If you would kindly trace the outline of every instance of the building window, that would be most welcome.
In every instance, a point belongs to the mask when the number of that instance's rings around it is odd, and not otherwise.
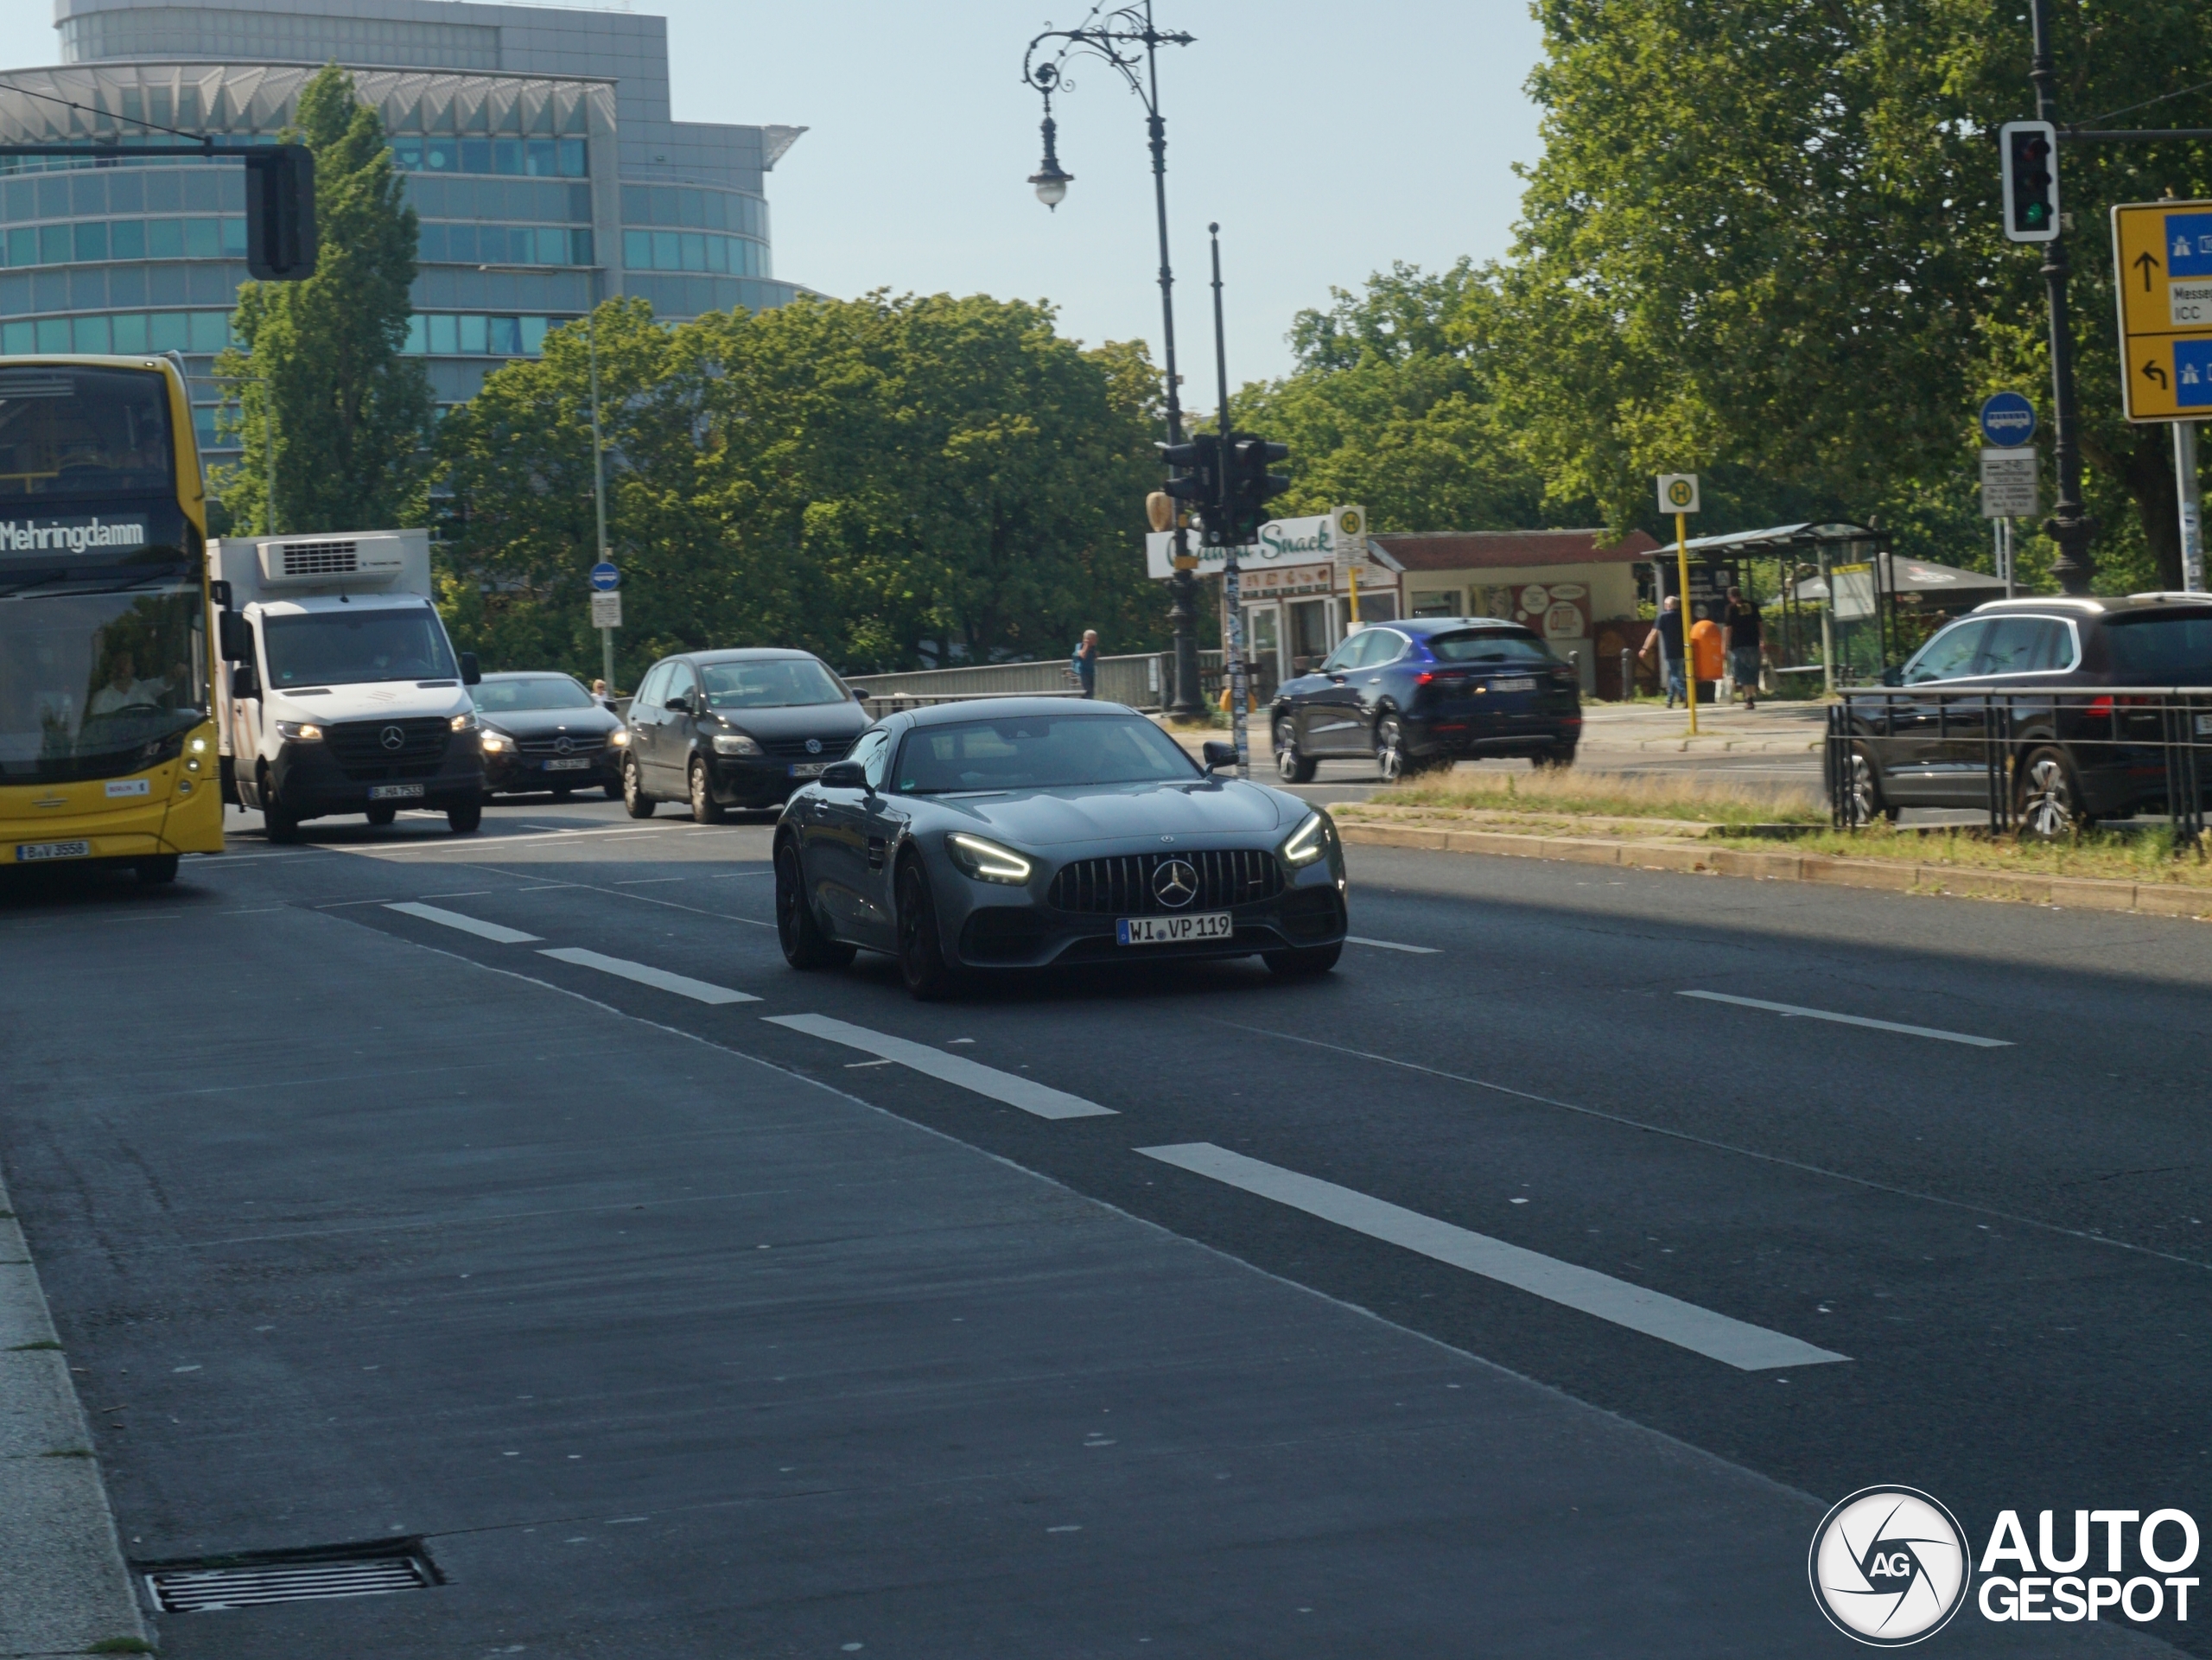
[[[764,276],[768,273],[765,246],[748,239],[706,233],[626,230],[624,233],[624,264],[630,270],[706,272],[741,276]]]
[[[593,234],[588,229],[564,226],[537,226],[427,221],[421,222],[417,257],[423,263],[531,264],[550,266],[590,265],[593,262]]]
[[[7,230],[4,246],[6,264],[10,267],[136,260],[145,258],[244,258],[246,250],[246,224],[243,215],[185,219],[92,220]]]
[[[408,334],[402,350],[410,354],[528,357],[539,355],[547,330],[569,320],[535,316],[489,315],[479,314],[417,313],[410,318]]]
[[[391,147],[396,164],[404,171],[437,174],[471,174],[515,176],[583,178],[588,176],[588,144],[583,138],[457,138],[445,136],[400,137],[392,138]]]

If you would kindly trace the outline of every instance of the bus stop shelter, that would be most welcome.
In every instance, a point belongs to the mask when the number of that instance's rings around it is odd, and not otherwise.
[[[1838,521],[1796,524],[1695,538],[1686,544],[1693,564],[1692,616],[1700,600],[1698,570],[1748,569],[1772,561],[1772,582],[1746,584],[1779,602],[1779,614],[1771,619],[1768,640],[1778,675],[1820,675],[1825,690],[1855,684],[1880,684],[1885,671],[1901,658],[1895,563],[1889,534],[1868,526]],[[1653,556],[1661,570],[1660,593],[1672,592],[1676,582],[1673,550]]]

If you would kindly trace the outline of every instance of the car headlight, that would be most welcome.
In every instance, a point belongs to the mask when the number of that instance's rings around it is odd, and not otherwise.
[[[1322,857],[1327,850],[1329,837],[1329,821],[1325,814],[1314,811],[1305,819],[1281,849],[1284,861],[1294,868],[1306,866]]]
[[[620,728],[608,734],[607,741],[611,747],[626,747],[630,742],[630,735],[626,728]]]
[[[287,741],[318,741],[323,739],[324,734],[321,726],[312,723],[280,721],[274,722],[279,735]]]
[[[504,753],[514,747],[512,741],[501,732],[487,727],[482,729],[480,741],[482,751],[486,754],[496,754]]]
[[[451,729],[456,733],[479,728],[480,723],[474,712],[452,716],[450,722]]]
[[[716,754],[734,756],[758,756],[764,753],[760,744],[749,736],[740,734],[734,735],[725,734],[714,736],[712,742]]]
[[[1027,883],[1034,869],[1030,859],[988,839],[956,831],[946,837],[946,851],[955,864],[968,875],[983,881],[1015,885]]]

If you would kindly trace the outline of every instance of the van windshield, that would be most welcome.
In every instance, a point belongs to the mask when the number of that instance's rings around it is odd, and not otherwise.
[[[271,688],[281,689],[402,680],[458,679],[447,638],[434,612],[427,607],[400,609],[358,608],[344,611],[264,617],[263,626]]]

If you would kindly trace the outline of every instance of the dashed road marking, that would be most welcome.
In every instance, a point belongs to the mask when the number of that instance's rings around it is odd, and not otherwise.
[[[1363,937],[1347,935],[1344,939],[1349,944],[1415,954],[1442,954],[1440,949]]]
[[[411,902],[386,902],[383,907],[500,944],[533,944],[540,940],[538,936],[425,904]]]
[[[1808,1018],[1986,1048],[2013,1046],[2011,1041],[1782,1003],[1705,990],[1682,990],[1677,994],[1686,997],[1758,1009],[1793,1018]]]
[[[902,1064],[916,1071],[1049,1120],[1114,1115],[1114,1110],[922,1044],[815,1014],[763,1018],[772,1023]]]
[[[1752,1371],[1842,1361],[1850,1358],[1621,1280],[1426,1216],[1378,1199],[1204,1142],[1137,1148],[1146,1156],[1282,1204],[1344,1227],[1744,1370]]]
[[[762,1001],[754,995],[644,964],[583,949],[565,947],[543,949],[539,954],[576,965],[587,967],[714,1006]]]

